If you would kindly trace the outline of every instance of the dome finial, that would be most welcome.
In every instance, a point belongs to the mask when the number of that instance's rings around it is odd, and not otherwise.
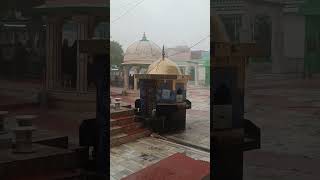
[[[162,55],[162,59],[163,61],[165,57],[165,53],[164,46],[163,44]]]
[[[143,36],[141,41],[148,41],[146,37],[146,35],[144,31]]]

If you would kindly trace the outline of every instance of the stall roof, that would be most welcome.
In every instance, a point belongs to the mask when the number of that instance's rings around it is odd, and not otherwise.
[[[55,13],[59,10],[59,14],[63,14],[70,13],[74,14],[81,13],[89,13],[102,14],[106,17],[109,11],[109,5],[108,5],[106,0],[47,0],[44,4],[36,7],[34,7],[34,13],[47,14]]]
[[[107,7],[107,1],[105,0],[48,0],[42,5],[38,7],[42,7],[51,8],[62,7]]]

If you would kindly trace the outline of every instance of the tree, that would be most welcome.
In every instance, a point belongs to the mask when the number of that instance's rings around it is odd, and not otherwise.
[[[115,41],[111,41],[110,44],[110,53],[111,65],[115,65],[120,66],[123,61],[124,53],[122,47],[119,43]]]

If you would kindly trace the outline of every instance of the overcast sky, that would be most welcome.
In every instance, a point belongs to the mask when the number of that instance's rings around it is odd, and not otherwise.
[[[110,19],[111,23],[111,39],[117,41],[122,45],[124,50],[132,43],[141,39],[144,31],[146,34],[148,39],[162,47],[163,44],[168,47],[179,45],[188,45],[189,47],[196,43],[210,34],[210,0],[145,0],[133,9],[133,7],[142,0],[110,0],[111,8],[111,15]],[[209,50],[210,46],[210,40],[209,38],[193,48],[196,50]],[[126,15],[122,15],[129,9],[131,9]],[[121,15],[122,17],[118,19]]]

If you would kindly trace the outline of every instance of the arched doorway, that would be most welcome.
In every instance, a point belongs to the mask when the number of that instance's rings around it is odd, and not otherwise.
[[[130,68],[129,73],[129,89],[134,89],[134,74],[138,74],[138,67],[136,66],[134,66]]]

